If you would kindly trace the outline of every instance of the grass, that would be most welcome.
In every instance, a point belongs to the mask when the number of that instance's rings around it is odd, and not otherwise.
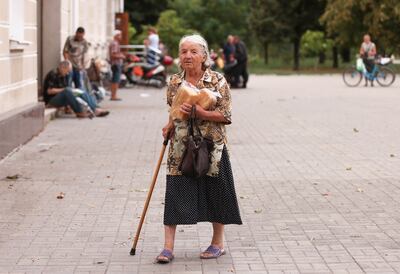
[[[250,59],[249,64],[249,72],[253,74],[275,74],[280,75],[303,74],[323,74],[342,73],[344,68],[350,66],[350,64],[340,64],[339,68],[332,68],[332,60],[328,60],[323,64],[318,64],[318,61],[314,58],[304,58],[300,60],[300,70],[296,71],[293,70],[293,64],[292,60],[274,59],[270,59],[269,64],[264,64],[263,60],[255,59]]]
[[[291,59],[277,58],[271,58],[269,63],[267,66],[262,60],[258,58],[250,57],[248,65],[249,74],[266,75],[270,74],[277,75],[292,75],[303,74],[307,75],[320,74],[341,74],[345,68],[355,65],[355,60],[349,63],[339,62],[339,68],[332,68],[332,60],[327,59],[323,65],[319,64],[315,58],[302,58],[300,61],[300,70],[296,71],[293,70],[293,63]],[[177,66],[172,66],[167,69],[169,74],[177,73],[179,70]],[[400,65],[395,65],[393,64],[389,66],[396,71],[400,71]]]

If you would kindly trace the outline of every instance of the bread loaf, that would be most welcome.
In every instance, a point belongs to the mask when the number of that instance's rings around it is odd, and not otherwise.
[[[187,103],[193,105],[198,104],[204,109],[208,110],[215,106],[217,99],[213,92],[208,89],[204,89],[198,90],[186,84],[182,84],[178,89],[176,94],[173,99],[172,105],[170,111],[170,115],[173,119],[177,119],[184,120],[188,119],[188,115],[187,115],[180,111],[180,107],[183,103]]]

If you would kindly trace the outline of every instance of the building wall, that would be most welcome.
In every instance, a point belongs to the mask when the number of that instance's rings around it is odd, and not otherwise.
[[[96,56],[107,57],[107,43],[114,28],[114,12],[120,12],[123,5],[123,0],[0,0],[0,159],[15,148],[28,141],[42,130],[44,125],[44,104],[38,101],[38,93],[46,73],[57,66],[62,57],[62,49],[67,36],[73,34],[78,26],[86,27],[87,39],[91,45],[89,59]]]
[[[0,115],[14,109],[26,106],[33,103],[37,102],[37,26],[38,28],[36,12],[37,0],[24,0],[24,18],[23,22],[24,40],[30,42],[30,45],[26,46],[21,50],[11,50],[11,45],[9,39],[9,31],[10,25],[9,20],[9,5],[12,0],[2,0],[0,3]]]
[[[103,58],[107,58],[107,47],[108,43],[112,38],[112,32],[115,27],[114,19],[115,13],[121,11],[123,0],[43,0],[43,10],[44,18],[48,18],[47,14],[53,18],[48,20],[51,24],[46,27],[46,23],[43,19],[43,28],[47,28],[43,33],[44,37],[43,41],[43,78],[46,73],[57,65],[59,61],[63,58],[62,53],[63,47],[67,37],[74,34],[77,27],[81,26],[85,28],[85,37],[90,44],[89,53],[87,57],[87,64],[89,64],[90,59],[98,56]]]

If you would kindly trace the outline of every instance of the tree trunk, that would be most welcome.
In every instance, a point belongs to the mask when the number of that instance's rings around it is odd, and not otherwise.
[[[268,42],[264,42],[264,60],[265,64],[268,64],[269,62],[269,44]]]
[[[337,68],[339,67],[338,56],[338,49],[335,45],[332,49],[333,59],[333,68]]]
[[[294,61],[293,70],[295,70],[295,71],[299,70],[300,64],[300,38],[296,37],[293,41],[293,53]]]
[[[325,52],[320,52],[319,55],[319,64],[324,64],[326,59],[326,55]]]
[[[348,63],[351,62],[351,53],[350,48],[346,47],[341,49],[341,56],[344,63]]]

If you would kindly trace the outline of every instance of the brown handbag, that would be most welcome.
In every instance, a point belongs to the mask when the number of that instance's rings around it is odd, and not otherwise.
[[[186,140],[184,140],[185,148],[181,162],[179,166],[179,170],[181,171],[184,176],[190,177],[198,179],[206,175],[210,167],[211,155],[210,153],[214,147],[214,145],[211,139],[202,136],[201,132],[198,126],[196,119],[196,108],[197,107],[193,106],[191,112],[188,122],[188,134]],[[197,134],[195,134],[195,130],[197,130]]]

